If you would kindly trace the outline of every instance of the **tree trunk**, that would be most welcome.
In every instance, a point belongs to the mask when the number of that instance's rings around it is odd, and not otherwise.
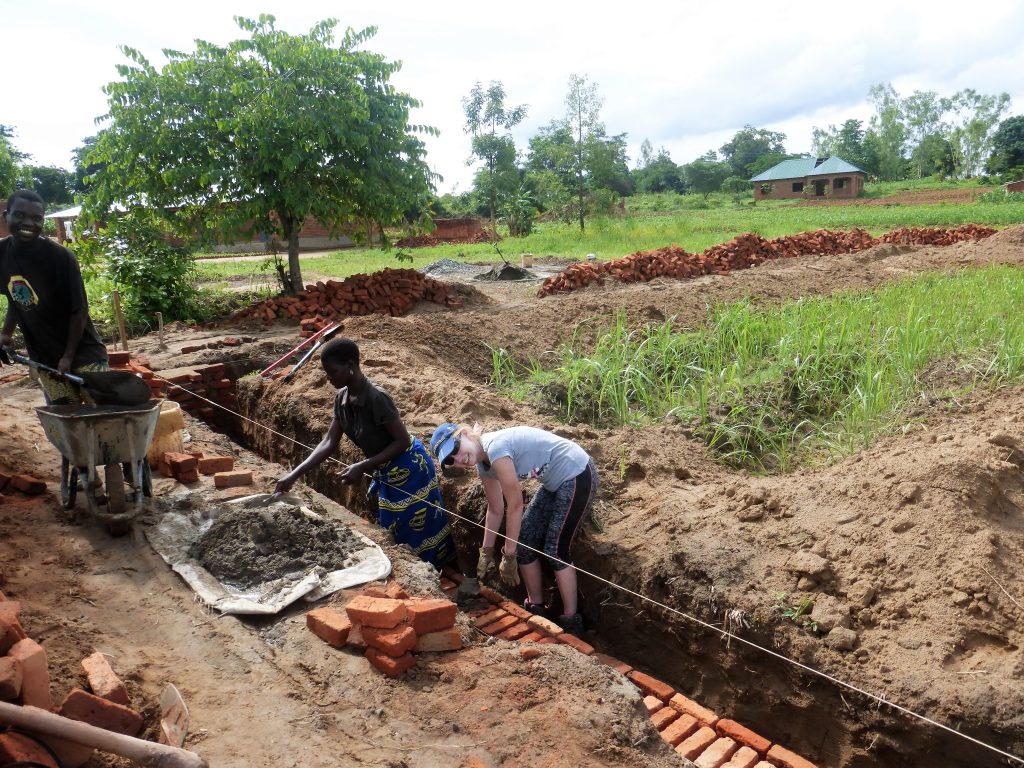
[[[283,223],[284,234],[288,244],[288,258],[290,282],[290,294],[296,294],[304,289],[299,259],[299,236],[300,230],[293,217],[285,217]]]

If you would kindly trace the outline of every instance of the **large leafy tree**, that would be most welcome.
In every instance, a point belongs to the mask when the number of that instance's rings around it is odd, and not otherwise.
[[[670,154],[663,146],[655,156],[650,142],[645,139],[641,147],[639,165],[632,175],[638,192],[674,192],[681,193],[685,191],[686,185],[682,169],[672,161]]]
[[[776,132],[747,125],[735,134],[733,138],[720,148],[722,158],[731,167],[733,175],[749,178],[758,172],[755,168],[763,169],[776,164],[786,158],[784,144],[786,137],[785,133]]]
[[[878,173],[877,161],[866,138],[866,133],[861,120],[848,119],[838,128],[831,124],[827,129],[812,128],[812,149],[818,157],[826,157],[837,156],[844,160],[853,164],[868,173],[874,175]]]
[[[501,81],[492,81],[485,91],[480,82],[475,83],[468,96],[463,99],[463,107],[466,118],[465,130],[472,136],[471,146],[473,157],[483,163],[476,179],[476,188],[487,199],[492,228],[494,227],[498,198],[516,195],[520,182],[516,149],[510,130],[526,117],[527,105],[520,105],[510,109],[505,106],[506,93]]]
[[[954,94],[945,104],[952,115],[951,129],[949,139],[953,149],[954,173],[957,177],[964,178],[981,173],[985,161],[992,149],[993,137],[1000,119],[1010,107],[1010,96],[1006,93],[995,95],[981,94],[971,89],[965,89]]]
[[[703,194],[706,199],[711,193],[719,190],[723,182],[732,175],[734,169],[730,163],[719,160],[715,151],[711,150],[701,157],[683,166],[682,169],[688,188],[694,192]]]
[[[1012,174],[1016,176],[1024,175],[1024,116],[1015,116],[1002,121],[999,125],[992,139],[993,150],[987,162],[987,169],[989,173],[998,174]]]
[[[44,200],[48,208],[54,206],[65,207],[71,204],[74,199],[73,186],[74,174],[60,167],[27,165],[22,168],[20,174],[21,185],[35,190]]]
[[[257,20],[235,17],[236,24],[251,36],[220,46],[197,39],[195,52],[164,51],[169,62],[159,71],[135,48],[121,48],[131,62],[117,67],[122,80],[106,85],[109,108],[95,146],[83,160],[101,167],[90,179],[85,217],[101,220],[114,204],[177,208],[190,223],[210,225],[227,234],[258,231],[279,234],[288,244],[290,290],[302,289],[297,243],[304,219],[310,214],[337,231],[358,225],[401,223],[407,210],[424,210],[432,180],[419,134],[437,132],[432,128],[410,124],[409,113],[419,102],[394,88],[389,79],[401,66],[361,47],[377,29],[346,30],[337,46],[334,42],[335,19],[319,22],[306,35],[292,35],[275,29],[273,16],[263,14]]]
[[[604,137],[604,127],[599,117],[603,99],[599,94],[597,84],[588,82],[588,78],[574,73],[570,75],[569,88],[565,99],[566,115],[565,121],[572,137],[571,168],[575,181],[578,219],[581,232],[585,230],[587,159],[593,143]]]
[[[14,129],[9,126],[0,124],[0,198],[5,202],[10,195],[20,184],[21,167],[23,162],[28,159],[28,155],[16,149],[12,140],[15,134]]]

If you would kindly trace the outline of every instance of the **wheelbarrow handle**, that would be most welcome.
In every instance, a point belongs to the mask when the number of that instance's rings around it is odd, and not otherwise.
[[[81,386],[85,383],[84,378],[70,373],[64,373],[55,368],[36,361],[14,352],[10,347],[4,348],[10,357],[15,361],[29,366],[33,368],[44,370],[55,374]]]

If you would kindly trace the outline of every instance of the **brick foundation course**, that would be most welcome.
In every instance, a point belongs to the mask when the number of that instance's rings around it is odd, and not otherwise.
[[[742,746],[722,768],[753,768],[759,762],[760,757],[757,751],[747,746]]]
[[[771,746],[771,742],[748,728],[730,719],[721,719],[713,726],[720,735],[731,738],[741,745],[748,747],[761,754],[765,754]]]
[[[817,768],[816,765],[780,745],[776,744],[771,747],[766,756],[768,761],[776,764],[782,768]]]
[[[716,740],[700,754],[694,762],[698,768],[719,768],[727,762],[738,749],[736,742],[729,738],[724,737]]]
[[[717,740],[718,736],[713,729],[705,726],[700,728],[694,733],[679,744],[676,748],[677,752],[687,759],[693,761],[706,749]]]
[[[668,702],[675,693],[675,690],[667,684],[659,680],[637,670],[632,670],[625,676],[630,680],[645,693],[654,696],[664,702]]]

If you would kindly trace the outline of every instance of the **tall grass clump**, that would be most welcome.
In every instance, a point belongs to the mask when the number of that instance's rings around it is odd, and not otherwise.
[[[672,322],[631,328],[623,313],[616,314],[590,351],[571,344],[562,349],[557,363],[545,370],[518,371],[505,360],[495,360],[495,380],[510,388],[516,376],[530,378],[563,419],[607,425],[648,424],[670,418],[679,420],[727,463],[760,471],[786,471],[801,461],[820,460],[862,448],[899,425],[904,408],[927,389],[1016,383],[1024,377],[1024,272],[1017,267],[997,266],[950,275],[927,274],[872,293],[848,293],[826,298],[804,298],[773,309],[760,309],[747,302],[716,306],[702,329],[676,330]],[[952,369],[952,381],[934,381],[931,370]]]

